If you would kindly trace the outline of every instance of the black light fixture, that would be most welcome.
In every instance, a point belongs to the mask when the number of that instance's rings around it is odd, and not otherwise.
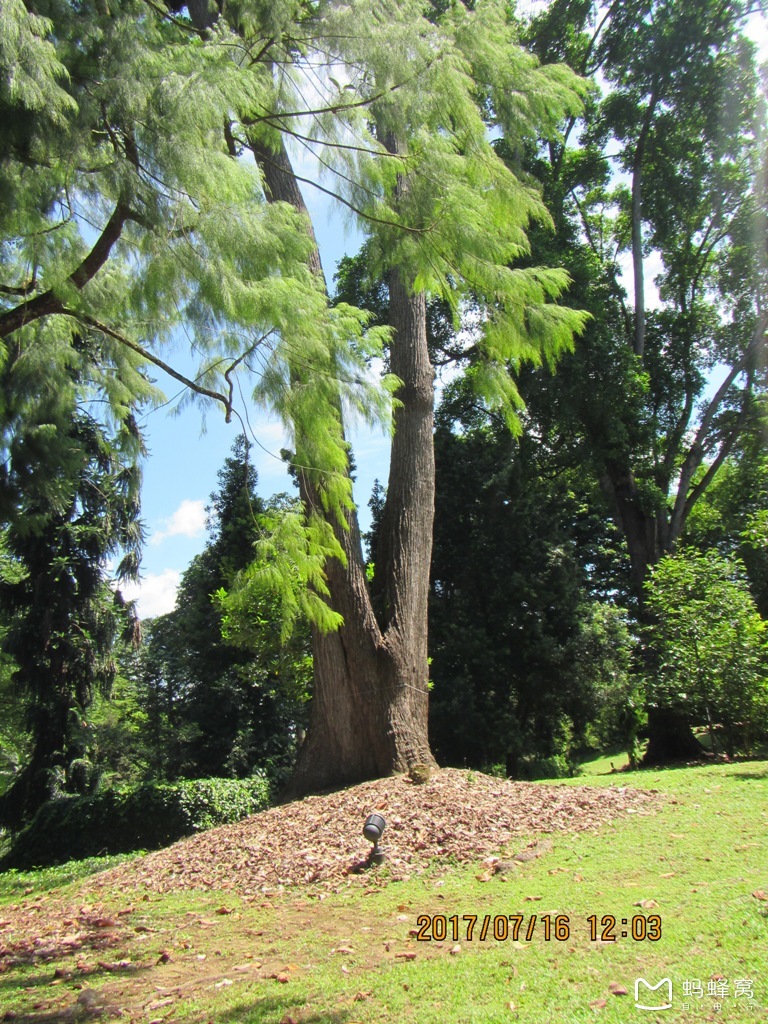
[[[366,839],[373,844],[373,848],[369,856],[369,863],[376,864],[382,863],[385,858],[385,854],[379,846],[379,842],[381,838],[386,825],[385,819],[379,814],[374,813],[369,815],[365,822],[363,830],[363,834]]]

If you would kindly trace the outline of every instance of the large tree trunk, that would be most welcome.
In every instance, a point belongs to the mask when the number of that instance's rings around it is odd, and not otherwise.
[[[395,273],[390,283],[393,336],[390,367],[405,382],[398,397],[385,519],[385,532],[377,570],[386,598],[381,621],[374,614],[364,564],[356,513],[349,513],[347,531],[334,523],[334,531],[347,556],[347,567],[335,560],[326,567],[332,607],[343,616],[344,624],[335,634],[313,634],[314,690],[307,735],[298,756],[294,775],[284,795],[287,799],[408,769],[414,762],[434,763],[428,740],[427,607],[434,507],[433,374],[427,350],[425,295],[411,295]],[[253,140],[252,147],[264,177],[268,199],[287,201],[306,215],[307,211],[284,147],[272,152]],[[321,507],[307,477],[300,479],[301,496],[308,506]],[[323,274],[316,246],[309,263],[314,273]]]
[[[688,717],[683,711],[655,707],[649,709],[648,718],[649,744],[642,761],[642,766],[654,766],[672,762],[698,760],[707,755],[707,751],[693,734]]]

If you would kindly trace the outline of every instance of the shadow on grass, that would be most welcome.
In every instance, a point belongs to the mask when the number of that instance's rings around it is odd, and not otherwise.
[[[151,965],[108,963],[103,959],[92,967],[80,968],[76,965],[84,956],[97,955],[120,943],[124,937],[91,935],[77,948],[65,943],[52,943],[30,948],[26,944],[4,949],[0,965],[0,1008],[22,1004],[31,1005],[36,1012],[28,1012],[23,1009],[9,1011],[14,1016],[0,1016],[0,1020],[11,1020],[16,1024],[65,1024],[72,1022],[85,1021],[104,1016],[106,1008],[99,995],[89,1001],[88,995],[93,985],[122,977],[134,977],[151,969]],[[68,992],[74,1001],[69,1007],[55,1009],[50,1006]],[[81,987],[79,996],[68,989],[69,984]],[[61,983],[61,988],[53,989],[54,983]]]
[[[740,756],[734,759],[730,759],[723,755],[718,754],[705,757],[699,760],[691,761],[674,761],[658,764],[640,765],[635,769],[624,768],[614,774],[622,776],[652,774],[708,768],[719,768],[726,770],[739,767],[743,765],[756,764],[765,765],[767,758],[763,756],[754,757]],[[768,779],[768,766],[752,771],[736,771],[728,772],[729,778],[738,781]]]
[[[306,999],[291,997],[286,993],[284,998],[269,996],[242,1002],[224,1012],[218,1012],[215,1024],[271,1024],[275,1021],[285,1019],[294,1019],[302,1024],[342,1024],[346,1022],[360,1019],[359,1011],[351,1007],[345,1007],[335,1010],[320,1008],[315,1012],[307,1011]]]
[[[77,1004],[63,1009],[37,1012],[29,1014],[19,1013],[11,1017],[0,1018],[0,1020],[12,1020],[13,1024],[82,1024],[89,1021],[103,1020],[109,1009],[102,1004],[90,1006]]]
[[[732,773],[731,777],[736,781],[764,780],[768,778],[768,766],[761,771],[753,771]],[[736,762],[739,763],[746,763],[744,762]]]

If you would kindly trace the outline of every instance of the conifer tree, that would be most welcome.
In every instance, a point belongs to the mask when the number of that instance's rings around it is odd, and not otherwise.
[[[114,646],[119,637],[130,633],[136,625],[118,590],[113,588],[107,565],[109,558],[120,558],[115,579],[124,581],[137,576],[141,526],[138,519],[140,474],[135,463],[141,441],[131,421],[109,435],[102,425],[82,411],[74,411],[64,422],[41,417],[34,426],[27,420],[12,439],[2,487],[8,516],[4,543],[16,572],[0,584],[0,603],[7,621],[2,650],[14,661],[13,685],[21,696],[32,744],[30,757],[0,801],[0,822],[16,827],[61,787],[83,792],[93,780],[90,731],[86,714],[96,691],[108,694],[115,672]]]
[[[149,639],[138,659],[138,688],[152,719],[152,759],[159,772],[167,777],[246,776],[256,769],[265,771],[276,788],[283,784],[294,759],[296,733],[306,725],[305,707],[311,674],[308,629],[306,622],[284,641],[270,601],[249,602],[235,635],[224,637],[228,626],[214,595],[231,584],[233,577],[252,563],[265,518],[282,514],[290,508],[279,495],[265,502],[257,493],[257,474],[251,463],[246,435],[239,435],[218,476],[219,488],[211,496],[208,512],[209,541],[183,574],[174,610],[149,623]]]

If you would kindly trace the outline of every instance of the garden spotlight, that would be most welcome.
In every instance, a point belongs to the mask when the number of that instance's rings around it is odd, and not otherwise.
[[[369,862],[375,864],[380,864],[385,858],[385,854],[378,845],[386,825],[385,819],[381,815],[373,813],[366,819],[363,831],[364,837],[373,844],[373,848],[369,856]]]

